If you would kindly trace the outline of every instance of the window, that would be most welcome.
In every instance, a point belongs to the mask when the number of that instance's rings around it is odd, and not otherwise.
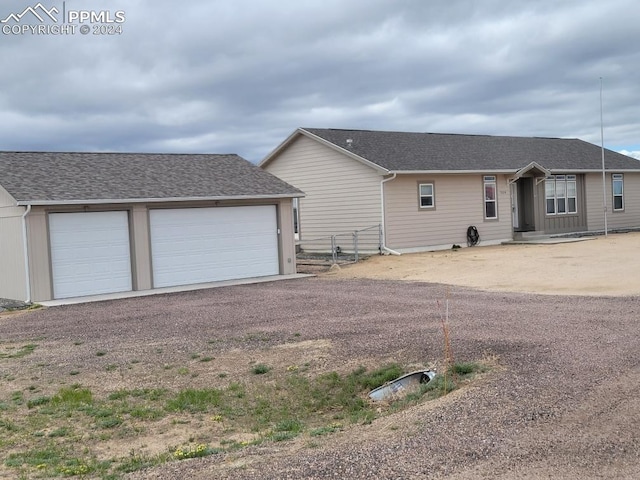
[[[557,175],[546,178],[545,183],[546,212],[548,215],[565,214],[573,214],[577,213],[577,190],[576,175]]]
[[[624,196],[623,178],[623,174],[612,174],[612,180],[613,202],[613,211],[620,211],[624,210],[624,201],[623,194]]]
[[[496,177],[494,176],[484,176],[484,211],[485,219],[497,219],[497,202],[496,189],[497,191]]]
[[[434,203],[434,185],[431,183],[426,183],[424,184],[419,184],[419,194],[420,208],[433,208],[435,204]]]

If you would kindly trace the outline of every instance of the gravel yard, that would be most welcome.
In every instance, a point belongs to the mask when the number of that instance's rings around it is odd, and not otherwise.
[[[175,462],[129,475],[129,479],[221,479],[380,478],[391,479],[440,478],[454,479],[497,478],[640,478],[640,337],[638,333],[639,297],[561,296],[479,291],[461,287],[402,281],[324,277],[179,293],[0,315],[0,348],[32,342],[39,346],[10,372],[0,372],[1,391],[12,392],[36,383],[52,389],[77,380],[97,392],[137,387],[179,388],[188,385],[215,385],[221,370],[229,372],[228,380],[241,378],[255,360],[277,366],[306,362],[319,371],[347,371],[359,365],[376,366],[393,360],[404,364],[437,365],[444,349],[440,321],[445,297],[449,299],[451,340],[456,360],[488,359],[495,367],[473,384],[438,400],[314,440],[269,443],[204,458]],[[191,364],[198,377],[180,376],[167,366],[183,364],[192,351],[213,356],[212,362]],[[190,436],[186,431],[183,438],[156,438],[156,442],[177,445]],[[140,439],[150,449],[153,439]],[[115,371],[104,370],[107,365],[117,365]]]

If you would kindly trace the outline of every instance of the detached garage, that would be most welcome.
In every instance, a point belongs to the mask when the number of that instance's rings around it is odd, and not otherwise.
[[[247,278],[292,274],[296,272],[293,220],[293,199],[303,196],[302,192],[236,155],[190,155],[87,153],[0,152],[0,297],[31,301],[38,301]]]

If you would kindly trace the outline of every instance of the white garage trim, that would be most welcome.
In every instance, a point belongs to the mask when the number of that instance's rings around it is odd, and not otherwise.
[[[128,291],[132,290],[132,282],[128,215],[125,210],[104,212],[56,213],[49,214],[49,230],[53,288],[53,298],[57,299]]]
[[[276,209],[274,205],[253,206],[165,209],[151,209],[149,214],[152,256],[153,288],[275,275],[279,274],[279,254]]]

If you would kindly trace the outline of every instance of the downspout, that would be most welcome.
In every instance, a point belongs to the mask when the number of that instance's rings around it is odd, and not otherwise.
[[[382,241],[381,250],[389,253],[393,255],[401,255],[401,253],[391,249],[386,246],[386,229],[385,208],[384,185],[385,183],[395,179],[397,175],[396,173],[393,173],[392,177],[382,180],[380,184],[381,198],[381,204],[382,236]]]
[[[32,207],[29,203],[22,217],[23,239],[23,244],[24,260],[26,284],[26,298],[25,303],[31,304],[31,288],[30,281],[29,262],[28,249],[27,228],[26,217],[30,212]]]

